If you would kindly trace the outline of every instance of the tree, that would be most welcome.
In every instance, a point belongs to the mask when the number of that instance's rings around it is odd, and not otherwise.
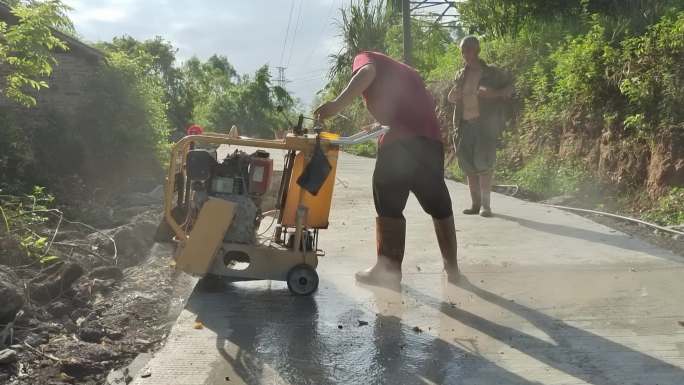
[[[282,106],[286,114],[291,114],[295,104],[293,99],[285,89],[272,85],[268,66],[264,66],[257,70],[253,76],[244,75],[238,76],[231,65],[223,57],[213,57],[204,63],[195,58],[187,62],[184,68],[189,86],[195,96],[195,108],[192,116],[197,122],[203,124],[216,131],[227,131],[234,125],[238,126],[241,132],[247,135],[261,137],[273,137],[274,130],[287,127],[286,118],[277,111],[277,106]]]
[[[107,52],[121,54],[133,60],[140,66],[141,75],[157,80],[164,90],[163,102],[167,106],[166,115],[169,121],[176,130],[183,131],[190,123],[201,123],[211,130],[228,131],[233,124],[238,125],[246,134],[258,136],[271,136],[275,126],[284,126],[284,119],[275,113],[275,104],[283,105],[289,112],[294,106],[294,102],[285,89],[271,86],[268,67],[263,67],[256,72],[253,78],[246,75],[239,75],[227,58],[219,55],[214,55],[203,61],[195,57],[189,59],[179,67],[175,66],[175,55],[177,50],[168,42],[159,37],[141,42],[129,36],[114,38],[110,43],[100,43],[100,47]]]
[[[68,45],[54,34],[54,29],[65,30],[73,30],[73,26],[66,15],[68,7],[58,0],[22,2],[16,1],[12,2],[12,12],[19,22],[11,26],[4,22],[0,22],[0,63],[5,65],[10,69],[5,77],[5,86],[2,91],[7,98],[25,106],[32,106],[37,103],[33,92],[49,87],[46,79],[52,72],[52,67],[56,62],[52,52],[56,50],[68,51]]]
[[[164,101],[168,104],[167,117],[172,126],[178,129],[186,128],[190,122],[192,113],[192,106],[188,97],[181,69],[175,66],[177,49],[169,42],[159,36],[142,42],[125,35],[120,37],[116,37],[110,42],[99,43],[98,46],[105,51],[123,53],[130,57],[150,56],[151,61],[140,61],[150,63],[145,70],[147,75],[159,78],[164,89]]]
[[[468,33],[486,34],[498,37],[517,34],[523,26],[531,20],[545,20],[549,21],[554,18],[569,15],[575,15],[582,9],[581,4],[585,0],[467,0],[456,4],[461,22]]]
[[[99,73],[87,87],[90,93],[89,102],[83,106],[83,111],[79,115],[78,126],[90,128],[83,134],[87,142],[97,149],[105,161],[111,162],[151,150],[156,151],[157,158],[163,161],[168,157],[168,127],[167,112],[168,106],[165,101],[163,82],[159,77],[149,75],[148,71],[155,59],[150,54],[129,56],[122,52],[110,52],[107,58],[107,64],[101,68]]]
[[[586,20],[588,15],[596,14],[612,20],[612,29],[619,33],[627,30],[631,33],[643,33],[648,25],[655,23],[669,8],[681,8],[684,4],[684,0],[466,0],[456,4],[460,16],[460,20],[466,30],[472,33],[502,37],[508,35],[516,36],[526,24],[534,23],[548,23],[558,19],[566,19],[570,23]]]
[[[335,92],[339,91],[345,84],[351,74],[351,67],[354,56],[360,51],[367,50],[385,52],[387,48],[385,38],[391,23],[391,13],[386,10],[383,0],[356,0],[350,4],[349,9],[341,9],[341,19],[337,22],[343,42],[343,47],[338,54],[331,56],[332,65],[329,76],[331,80],[327,87]]]
[[[412,20],[411,26],[413,45],[412,53],[413,59],[413,66],[425,77],[434,70],[449,47],[454,41],[446,27],[416,20]],[[399,59],[403,56],[403,26],[399,23],[395,23],[388,29],[386,39],[387,49],[387,53],[394,58]]]

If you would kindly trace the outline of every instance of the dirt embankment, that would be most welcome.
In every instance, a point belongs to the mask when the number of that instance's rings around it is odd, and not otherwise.
[[[60,260],[48,266],[42,265],[23,252],[18,240],[11,237],[0,237],[0,340],[0,384],[22,385],[47,384],[104,384],[111,369],[123,367],[140,353],[156,349],[164,339],[193,283],[189,277],[175,273],[170,265],[172,252],[170,245],[153,244],[154,233],[160,218],[161,189],[148,194],[128,194],[109,207],[100,207],[96,211],[104,213],[98,228],[111,228],[96,231],[80,223],[64,222],[55,236],[55,222],[51,221],[36,231],[54,237],[53,252]]]
[[[602,182],[619,190],[634,189],[645,189],[650,197],[655,198],[660,196],[670,188],[684,186],[684,129],[675,129],[655,135],[652,141],[641,139],[626,138],[616,129],[597,129],[595,133],[575,130],[568,131],[560,136],[558,144],[558,154],[563,157],[577,158],[583,161],[588,170],[595,172]]]

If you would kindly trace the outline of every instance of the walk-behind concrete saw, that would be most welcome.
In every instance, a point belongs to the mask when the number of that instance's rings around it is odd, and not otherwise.
[[[232,281],[265,280],[286,281],[291,292],[298,295],[308,295],[316,291],[319,281],[316,271],[318,258],[325,253],[318,248],[319,230],[327,229],[340,146],[357,144],[375,138],[386,131],[386,127],[361,132],[349,137],[341,137],[315,129],[309,134],[302,131],[301,124],[283,139],[263,140],[216,133],[186,136],[177,142],[172,149],[165,188],[164,221],[158,232],[158,239],[173,240],[177,245],[175,260],[176,268],[191,274],[202,276],[215,276]],[[282,173],[275,171],[270,150],[285,155]],[[261,222],[268,223],[268,217],[272,218],[271,227],[260,232]],[[226,157],[217,156],[227,150]]]

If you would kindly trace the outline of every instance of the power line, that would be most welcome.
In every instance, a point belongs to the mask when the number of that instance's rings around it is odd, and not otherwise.
[[[288,59],[287,66],[290,64],[293,54],[297,36],[297,33],[299,29],[302,12],[302,7],[304,0],[300,0],[297,19],[294,30],[293,37],[290,49],[290,54]]]
[[[330,25],[330,19],[333,10],[338,0],[331,0],[330,6],[328,10],[327,15],[323,21],[320,31],[319,35],[321,40],[319,44],[315,45],[313,49],[309,53],[308,57],[305,62],[310,64],[311,59],[316,51],[323,42],[324,37],[324,33]]]
[[[286,32],[281,53],[280,63],[282,67],[284,56],[285,50],[286,48],[291,24],[292,16],[294,9],[295,0],[292,0],[290,10]]]
[[[316,75],[301,77],[290,79],[292,81],[296,81],[296,82],[305,80],[318,79],[323,79],[327,77],[327,75],[325,74],[318,74],[320,75]]]
[[[320,67],[322,68],[313,69],[309,71],[307,71],[299,72],[295,74],[291,74],[291,76],[298,78],[316,74],[320,74],[325,73],[329,71],[329,67]]]
[[[296,81],[297,84],[301,84],[313,82],[318,82],[325,81],[326,79],[326,77],[319,77],[317,78],[313,78],[300,80]]]

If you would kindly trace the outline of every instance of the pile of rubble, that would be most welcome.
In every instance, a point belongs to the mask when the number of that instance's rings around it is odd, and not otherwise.
[[[43,231],[54,236],[53,253],[59,258],[46,266],[23,252],[19,240],[0,236],[0,383],[16,385],[33,384],[102,383],[110,370],[127,364],[140,353],[157,348],[164,339],[175,316],[169,312],[181,308],[187,289],[189,278],[177,275],[171,266],[172,245],[153,244],[154,234],[160,219],[160,188],[151,193],[130,195],[121,200],[115,210],[118,219],[112,218],[110,223],[120,223],[108,230],[97,230],[72,222],[55,232],[47,226]],[[122,217],[123,212],[128,213],[128,218]]]

